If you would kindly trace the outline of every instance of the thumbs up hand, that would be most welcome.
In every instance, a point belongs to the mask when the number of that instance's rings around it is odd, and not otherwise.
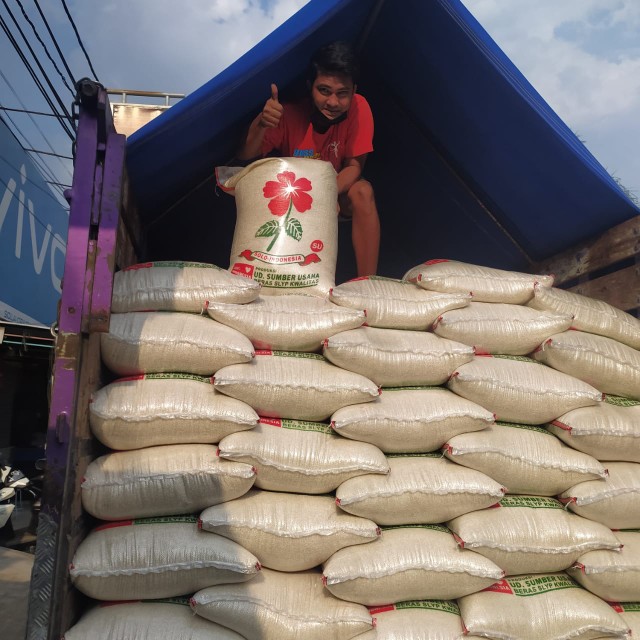
[[[284,110],[278,99],[278,89],[275,84],[271,84],[271,97],[266,102],[261,113],[260,126],[264,128],[276,128],[278,125]]]

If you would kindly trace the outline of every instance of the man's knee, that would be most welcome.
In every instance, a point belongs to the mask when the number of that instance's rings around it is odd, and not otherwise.
[[[352,207],[365,204],[372,203],[374,202],[374,192],[371,183],[361,178],[350,187],[347,193],[348,199]]]

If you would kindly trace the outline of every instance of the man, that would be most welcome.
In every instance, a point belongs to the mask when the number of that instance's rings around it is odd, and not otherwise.
[[[238,154],[240,160],[249,160],[275,153],[280,156],[316,158],[331,162],[336,170],[341,215],[352,218],[352,237],[358,277],[376,274],[380,240],[380,226],[372,185],[361,177],[367,156],[373,149],[373,118],[367,101],[355,91],[358,69],[357,60],[348,43],[336,42],[319,49],[312,57],[308,81],[310,96],[301,102],[292,104],[281,104],[278,99],[278,87],[271,84],[271,98],[267,100],[262,111],[251,123],[245,143]]]

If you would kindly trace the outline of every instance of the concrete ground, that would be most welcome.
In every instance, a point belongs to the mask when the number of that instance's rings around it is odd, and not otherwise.
[[[24,640],[26,631],[29,589],[34,557],[31,553],[16,549],[32,549],[36,538],[27,530],[31,519],[31,503],[26,501],[18,504],[12,515],[12,522],[14,535],[2,541],[0,548],[0,635],[1,640]]]
[[[24,640],[26,631],[29,586],[34,558],[32,554],[3,547],[0,547],[0,617],[2,629],[1,636],[3,640]]]

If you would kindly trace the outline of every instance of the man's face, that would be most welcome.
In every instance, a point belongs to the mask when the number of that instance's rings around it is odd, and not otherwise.
[[[355,88],[352,79],[346,76],[339,76],[318,74],[312,86],[311,93],[313,102],[316,107],[323,115],[332,120],[347,112],[351,104]]]

